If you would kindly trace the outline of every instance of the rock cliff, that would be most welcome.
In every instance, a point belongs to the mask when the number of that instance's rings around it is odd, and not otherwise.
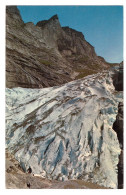
[[[119,189],[123,189],[123,177],[124,171],[123,167],[124,163],[123,156],[124,151],[123,144],[123,138],[124,140],[123,136],[124,132],[123,127],[124,122],[123,121],[123,101],[121,102],[119,102],[118,107],[118,113],[116,117],[116,120],[113,125],[113,128],[117,134],[118,139],[120,144],[121,153],[119,157],[118,170],[118,187]],[[123,91],[123,62],[121,62],[119,67],[120,68],[116,70],[113,78],[114,79],[114,83],[113,81],[116,90],[119,91]]]
[[[32,22],[24,23],[18,10],[16,6],[7,6],[6,11],[6,86],[10,88],[16,87],[35,88],[39,88],[59,85],[68,82],[77,78],[81,78],[87,75],[91,74],[96,73],[100,70],[111,66],[101,58],[97,56],[95,52],[94,47],[89,44],[85,39],[82,33],[72,29],[68,27],[61,27],[57,14],[48,20],[40,21],[35,26]]]

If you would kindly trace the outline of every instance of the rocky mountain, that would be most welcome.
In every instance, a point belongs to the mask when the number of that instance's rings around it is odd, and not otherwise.
[[[118,112],[118,105],[122,100],[123,96],[122,92],[116,91],[113,85],[113,71],[103,71],[103,72],[88,76],[82,79],[70,82],[59,87],[55,87],[40,89],[30,89],[20,88],[6,89],[6,142],[8,150],[13,153],[26,173],[30,167],[32,173],[37,174],[49,179],[65,181],[72,179],[79,179],[98,184],[105,187],[117,188],[117,167],[119,160],[119,155],[121,151],[118,138],[116,133],[112,128]]]
[[[16,6],[7,6],[6,9],[6,87],[12,88],[14,87],[37,88],[56,86],[85,76],[91,74],[96,73],[100,70],[110,67],[110,64],[108,63],[102,58],[96,55],[95,51],[93,46],[88,43],[85,39],[82,33],[72,29],[68,27],[61,27],[57,14],[48,20],[40,21],[35,26],[32,22],[24,23],[18,10]]]

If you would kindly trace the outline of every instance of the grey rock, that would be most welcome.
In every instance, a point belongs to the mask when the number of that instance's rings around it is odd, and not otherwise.
[[[24,23],[18,10],[16,6],[7,6],[6,11],[6,86],[10,88],[16,87],[35,88],[40,88],[60,85],[68,82],[78,78],[81,78],[90,74],[97,73],[99,70],[110,67],[110,65],[102,59],[97,56],[95,52],[94,47],[89,44],[85,39],[82,33],[72,29],[68,27],[61,27],[57,14],[48,20],[40,21],[35,26],[32,22]]]

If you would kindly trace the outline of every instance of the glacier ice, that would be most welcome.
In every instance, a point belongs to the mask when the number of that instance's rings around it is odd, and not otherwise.
[[[118,157],[120,153],[120,148],[116,133],[112,128],[112,126],[116,118],[118,108],[118,104],[122,99],[121,92],[115,92],[112,79],[112,72],[104,71],[104,72],[88,76],[82,79],[74,81],[58,87],[54,87],[39,89],[16,88],[10,89],[6,88],[6,147],[14,154],[16,159],[18,160],[26,172],[29,167],[31,167],[34,174],[51,179],[65,180],[70,179],[77,179],[79,178],[94,182],[107,187],[117,188],[117,171]]]

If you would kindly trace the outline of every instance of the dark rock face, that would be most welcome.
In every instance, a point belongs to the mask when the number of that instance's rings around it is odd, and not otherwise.
[[[53,16],[48,20],[39,21],[36,25],[36,26],[43,27],[45,27],[43,26],[50,22],[54,20],[54,21],[57,20],[58,20],[58,16],[56,15]]]
[[[117,115],[115,123],[113,125],[113,129],[116,131],[119,142],[120,143],[121,153],[119,157],[118,172],[118,188],[121,189],[123,188],[123,163],[124,165],[123,160],[123,104],[121,101],[118,106],[118,115]]]
[[[62,84],[78,78],[81,78],[89,74],[95,73],[102,69],[109,67],[109,64],[97,56],[95,52],[94,47],[89,44],[84,38],[83,34],[67,27],[62,28],[59,22],[57,14],[48,20],[38,22],[36,26],[30,22],[25,24],[22,20],[20,13],[16,6],[7,6],[6,9],[6,87],[11,88],[15,87],[38,88],[60,85]]]
[[[114,122],[113,127],[117,134],[119,141],[120,145],[121,143],[121,148],[123,148],[123,104],[121,101],[118,106],[118,115],[117,115],[115,123]]]
[[[98,58],[95,52],[94,47],[87,42],[84,38],[84,35],[82,33],[68,27],[64,27],[62,28],[65,33],[63,33],[61,37],[58,40],[58,48],[61,52],[65,51],[70,51],[70,54],[69,55],[73,58],[72,54],[73,55],[82,55],[89,56],[87,57],[97,61],[98,59]],[[68,52],[64,53],[66,54]],[[87,62],[87,59],[86,60]]]
[[[116,131],[119,142],[120,143],[121,153],[119,157],[118,172],[118,188],[121,189],[123,188],[123,104],[124,103],[120,102],[118,108],[118,115],[117,115],[115,123],[113,125],[113,129]]]
[[[118,188],[121,189],[123,188],[123,163],[124,165],[123,160],[123,102],[120,102],[118,106],[118,113],[116,117],[116,120],[113,125],[113,129],[116,131],[119,142],[120,143],[121,153],[119,157],[118,170]],[[115,73],[113,77],[113,83],[115,87],[116,90],[119,91],[123,91],[123,63],[122,61],[119,65],[119,68],[116,70],[115,68]]]
[[[6,11],[10,13],[11,12],[13,14],[17,14],[19,17],[20,13],[16,6],[7,6],[6,9]]]
[[[123,91],[123,63],[122,61],[119,65],[119,70],[115,70],[115,73],[113,79],[113,83],[115,87],[116,90],[119,91]]]

